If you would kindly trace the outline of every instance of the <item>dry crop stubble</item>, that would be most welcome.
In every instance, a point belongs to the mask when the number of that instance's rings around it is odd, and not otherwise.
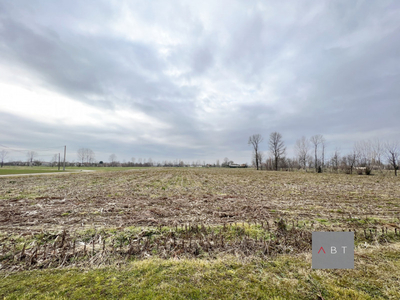
[[[72,230],[90,227],[124,227],[136,225],[145,225],[185,223],[198,222],[217,225],[233,222],[258,222],[281,218],[309,223],[314,222],[319,226],[333,228],[361,227],[367,224],[397,226],[400,210],[400,192],[398,179],[393,177],[365,176],[351,176],[343,174],[308,174],[296,172],[258,172],[251,170],[213,169],[185,169],[155,169],[100,173],[72,174],[66,176],[1,178],[0,197],[0,228],[2,232],[28,232],[34,230],[65,229]]]
[[[315,294],[315,285],[319,285],[318,294],[322,291],[336,298],[348,292],[347,285],[358,284],[358,290],[373,295],[398,295],[399,291],[394,288],[377,287],[376,281],[393,283],[395,279],[387,277],[375,267],[378,253],[386,253],[378,257],[381,268],[385,262],[393,263],[384,269],[394,271],[398,263],[398,247],[393,250],[400,241],[399,218],[400,191],[398,178],[378,176],[355,176],[332,174],[307,174],[299,172],[259,172],[252,170],[215,169],[155,169],[78,174],[0,179],[0,273],[11,277],[24,270],[48,269],[52,281],[54,277],[51,269],[66,269],[82,268],[93,271],[105,266],[109,267],[106,274],[123,265],[152,265],[154,261],[164,260],[160,265],[177,262],[172,278],[176,278],[192,264],[207,262],[214,266],[223,261],[225,277],[232,275],[231,264],[237,264],[246,269],[254,267],[281,282],[284,278],[293,283],[304,279],[304,299]],[[311,242],[311,232],[318,230],[351,230],[356,232],[356,262],[363,268],[355,272],[361,277],[369,276],[369,287],[350,274],[343,278],[338,272],[323,272],[316,278],[309,270]],[[241,274],[241,282],[248,280],[254,272]],[[296,275],[299,264],[306,277]],[[344,287],[336,290],[338,282]],[[25,285],[15,290],[26,289]],[[275,272],[276,267],[283,268]],[[305,263],[303,257],[308,257]]]

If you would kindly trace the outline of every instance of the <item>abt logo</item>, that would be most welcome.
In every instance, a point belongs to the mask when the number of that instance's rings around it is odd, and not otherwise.
[[[312,269],[354,269],[354,232],[312,232]]]
[[[330,249],[330,253],[332,254],[336,254],[337,252],[337,248],[334,246],[333,245]],[[348,246],[342,246],[343,254],[347,253],[345,252],[347,247]],[[318,252],[318,255],[321,251],[322,250],[325,255],[326,253],[323,247],[322,246]]]

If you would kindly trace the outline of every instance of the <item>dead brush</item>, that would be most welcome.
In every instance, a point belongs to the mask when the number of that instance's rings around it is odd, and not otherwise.
[[[286,221],[282,219],[276,222],[277,226],[268,230],[257,223],[253,225],[247,224],[219,227],[201,225],[197,226],[180,226],[161,231],[156,228],[151,228],[134,233],[100,232],[93,236],[83,235],[72,235],[65,231],[62,236],[39,244],[24,242],[18,245],[13,240],[2,239],[0,247],[0,272],[5,273],[23,270],[50,268],[79,267],[92,267],[106,265],[121,264],[133,259],[146,259],[152,257],[159,257],[165,259],[176,258],[215,258],[221,255],[232,254],[242,258],[258,257],[263,258],[283,254],[303,253],[311,251],[311,239],[312,233],[310,229],[293,226],[289,227]],[[400,237],[397,230],[388,231],[384,228],[370,233],[367,237],[378,243],[388,243],[392,241],[398,241]],[[358,234],[359,241],[363,241],[364,235]]]
[[[89,231],[79,235],[72,235],[65,230],[53,240],[48,240],[40,245],[29,244],[25,243],[16,250],[13,241],[2,240],[0,258],[0,272],[9,272],[13,270],[25,270],[36,269],[106,265],[133,259],[144,259],[154,256],[166,259],[173,258],[205,257],[214,258],[225,253],[233,253],[241,257],[274,255],[279,253],[300,252],[310,248],[310,233],[293,228],[289,230],[284,230],[277,228],[271,232],[256,223],[252,225],[243,223],[244,226],[237,225],[233,226],[216,227],[199,224],[192,226],[174,226],[168,230],[155,228],[151,228],[134,233],[125,232],[121,233],[117,232],[112,233]]]

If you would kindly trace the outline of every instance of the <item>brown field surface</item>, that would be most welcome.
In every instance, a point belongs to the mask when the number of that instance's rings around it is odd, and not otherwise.
[[[339,174],[319,174],[296,172],[271,172],[248,170],[218,169],[199,169],[154,169],[123,171],[108,173],[93,173],[45,176],[0,178],[0,230],[4,233],[20,233],[44,230],[66,229],[71,230],[93,227],[103,228],[137,226],[170,226],[190,224],[220,225],[224,223],[245,222],[272,222],[282,218],[290,222],[304,222],[326,229],[349,229],[377,225],[398,226],[400,214],[400,181],[393,176],[366,176]]]
[[[204,258],[215,259],[232,255],[239,258],[266,258],[282,254],[292,255],[309,253],[311,249],[311,231],[355,231],[355,245],[384,245],[398,242],[400,238],[399,222],[400,202],[399,180],[393,176],[382,175],[367,176],[325,173],[321,174],[298,172],[270,172],[247,169],[165,168],[152,169],[91,173],[74,173],[61,175],[0,178],[0,269],[11,271],[69,266],[115,265],[130,259],[147,259],[151,257],[166,259]]]

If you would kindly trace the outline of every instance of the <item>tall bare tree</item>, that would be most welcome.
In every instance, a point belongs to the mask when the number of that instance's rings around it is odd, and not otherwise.
[[[89,163],[93,163],[95,158],[95,154],[93,150],[91,149],[86,148],[84,153],[85,159],[86,162]]]
[[[1,167],[3,167],[4,161],[8,155],[8,151],[4,150],[1,150],[0,153]]]
[[[81,148],[77,150],[77,155],[78,159],[81,163],[82,164],[83,164],[85,157],[85,148]]]
[[[95,154],[93,150],[88,148],[79,148],[77,152],[77,156],[79,160],[81,163],[82,165],[84,162],[89,163],[93,163],[95,159]]]
[[[32,167],[32,165],[34,160],[34,158],[38,155],[37,152],[33,151],[28,151],[27,154],[28,161]]]
[[[310,138],[310,142],[314,145],[314,166],[317,173],[320,165],[319,166],[318,155],[318,146],[323,143],[324,139],[322,135],[318,134],[319,135],[315,135]]]
[[[310,146],[308,139],[307,140],[305,136],[304,135],[301,139],[297,140],[295,146],[295,150],[300,166],[306,170],[307,162],[307,158]]]
[[[397,176],[397,171],[399,168],[399,164],[400,150],[399,143],[396,141],[392,142],[389,142],[385,143],[385,146],[386,154],[389,164],[393,167],[395,172],[395,176]]]
[[[282,135],[278,132],[274,132],[270,134],[269,144],[269,148],[272,155],[274,159],[274,164],[275,170],[278,170],[278,163],[280,158],[285,155],[286,149],[286,148],[282,139]]]
[[[255,134],[249,137],[248,144],[253,146],[254,153],[254,158],[256,165],[257,170],[259,170],[259,146],[262,141],[263,141],[263,137],[259,134]]]

